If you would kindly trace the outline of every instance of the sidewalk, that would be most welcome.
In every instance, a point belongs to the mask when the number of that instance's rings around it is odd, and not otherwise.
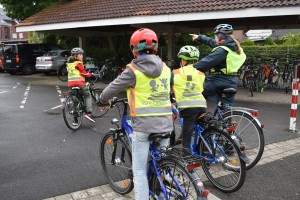
[[[100,186],[63,195],[49,198],[43,200],[130,200],[134,199],[133,192],[123,196],[118,194],[113,191],[109,185]],[[266,164],[274,161],[281,160],[285,157],[291,156],[299,153],[300,143],[300,136],[298,138],[267,145],[265,146],[265,150],[263,155],[257,166]],[[210,193],[207,200],[217,200],[221,198],[219,198]],[[204,173],[200,167],[198,174],[203,175]],[[201,177],[203,181],[204,178]]]
[[[284,90],[266,89],[263,93],[255,92],[253,97],[251,97],[251,95],[248,89],[241,87],[237,88],[237,93],[235,97],[235,100],[239,101],[256,102],[277,103],[286,104],[291,104],[291,99],[292,97],[291,90],[287,95]],[[47,76],[43,74],[36,74],[31,76],[31,78],[33,77],[37,79],[33,83],[33,84],[37,83],[39,84],[52,85],[58,86],[67,87],[67,82],[63,82],[59,80],[56,76]],[[104,88],[108,85],[106,84],[105,84],[100,81],[99,81],[95,83],[95,87]]]

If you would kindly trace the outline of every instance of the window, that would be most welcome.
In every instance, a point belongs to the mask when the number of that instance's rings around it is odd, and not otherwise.
[[[5,35],[4,39],[11,39],[9,37],[10,35],[9,31],[10,33],[9,27],[5,26],[4,27],[4,37]]]

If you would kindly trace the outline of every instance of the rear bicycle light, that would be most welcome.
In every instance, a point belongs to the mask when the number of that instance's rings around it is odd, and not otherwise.
[[[251,113],[252,116],[254,117],[258,117],[258,110],[252,110]]]

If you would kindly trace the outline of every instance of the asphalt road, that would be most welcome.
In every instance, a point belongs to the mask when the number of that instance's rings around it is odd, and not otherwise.
[[[35,200],[47,198],[106,184],[99,162],[99,142],[102,134],[110,128],[110,119],[116,114],[112,109],[105,117],[101,118],[94,124],[85,120],[81,129],[75,132],[69,130],[64,123],[60,109],[50,109],[60,105],[59,91],[68,91],[63,82],[59,85],[51,81],[56,77],[36,76],[24,76],[20,75],[14,76],[1,73],[0,80],[0,199],[10,200]],[[225,199],[299,199],[299,193],[300,179],[299,175],[300,153],[265,165],[258,166],[248,172],[245,184],[242,189],[233,194],[223,194],[208,185],[209,189],[220,198]],[[299,133],[293,133],[286,131],[289,125],[290,105],[282,104],[235,102],[239,106],[251,107],[260,110],[259,118],[265,125],[265,138],[266,144],[287,140],[300,136]],[[209,108],[214,107],[209,102]]]

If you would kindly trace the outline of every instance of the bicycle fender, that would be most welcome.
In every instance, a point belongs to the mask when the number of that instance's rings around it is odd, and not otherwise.
[[[249,165],[250,161],[245,152],[243,151],[241,151],[241,144],[237,137],[232,135],[231,134],[231,138],[235,143],[240,151],[241,152],[240,157],[247,165],[248,163]]]
[[[247,110],[255,110],[253,109],[246,108],[240,107],[232,107],[231,110],[228,110],[223,113],[224,114],[228,112],[234,111],[238,111],[243,112],[252,117],[258,125],[260,128],[261,129],[262,129],[262,125],[258,119],[257,117],[252,116],[252,114]]]

